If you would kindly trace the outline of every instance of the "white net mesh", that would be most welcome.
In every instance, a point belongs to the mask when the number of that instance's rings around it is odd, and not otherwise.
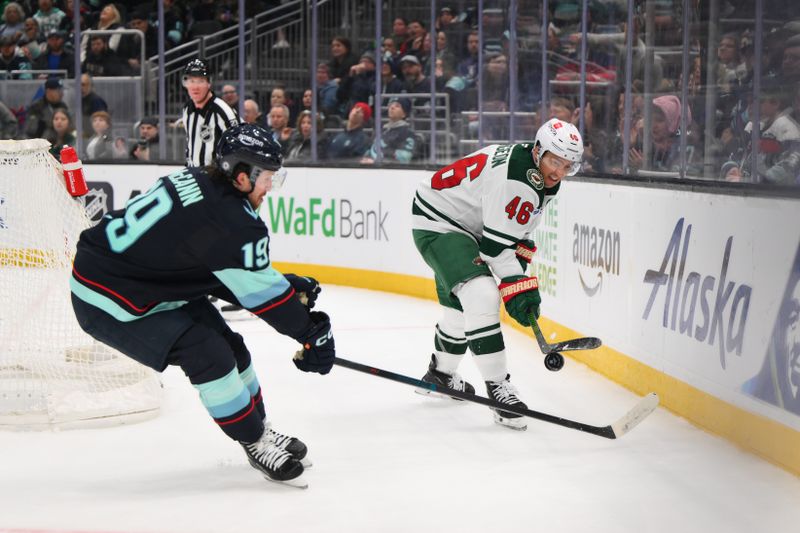
[[[69,284],[72,261],[80,232],[91,225],[82,204],[66,192],[60,165],[48,152],[49,142],[39,139],[24,141],[0,141],[0,427],[32,428],[71,427],[125,423],[156,416],[161,400],[161,385],[156,373],[91,338],[80,329],[72,311]]]

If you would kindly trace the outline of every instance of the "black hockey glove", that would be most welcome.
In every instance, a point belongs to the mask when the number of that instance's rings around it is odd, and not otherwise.
[[[305,372],[316,372],[324,375],[330,371],[333,365],[335,357],[335,344],[328,315],[323,312],[310,312],[309,315],[313,323],[312,327],[302,334],[297,340],[303,344],[303,349],[297,352],[294,357],[293,362],[298,369]]]
[[[314,307],[318,295],[321,291],[321,288],[316,279],[309,277],[298,276],[294,274],[284,274],[284,276],[298,294],[298,296],[305,294],[307,301],[303,302],[309,309]]]

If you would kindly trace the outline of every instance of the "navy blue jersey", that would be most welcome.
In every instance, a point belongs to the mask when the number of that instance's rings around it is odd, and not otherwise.
[[[295,293],[284,276],[271,267],[269,255],[269,235],[266,226],[245,198],[229,184],[213,180],[202,168],[184,168],[160,179],[146,192],[130,200],[124,209],[108,213],[98,225],[83,232],[78,243],[70,289],[76,297],[105,311],[121,321],[129,321],[164,310],[180,307],[188,301],[211,294],[237,303],[259,315],[289,298]]]

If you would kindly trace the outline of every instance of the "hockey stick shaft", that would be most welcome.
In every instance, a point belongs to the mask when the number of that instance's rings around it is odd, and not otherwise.
[[[545,354],[557,352],[596,349],[601,346],[602,342],[599,338],[593,337],[585,337],[573,339],[552,344],[547,343],[535,317],[532,313],[529,316],[532,329],[541,350]]]
[[[422,380],[363,364],[336,357],[333,364],[360,372],[435,392],[492,408],[512,413],[610,439],[617,439],[629,431],[654,410],[658,403],[658,397],[653,393],[640,400],[638,404],[615,423],[607,426],[594,426],[536,411],[505,404],[473,394],[439,386]]]

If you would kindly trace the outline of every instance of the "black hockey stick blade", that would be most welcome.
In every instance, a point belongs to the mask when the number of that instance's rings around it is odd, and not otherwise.
[[[642,398],[634,407],[613,424],[605,426],[594,426],[541,412],[501,403],[494,400],[473,394],[439,386],[422,380],[336,357],[334,363],[335,365],[416,387],[427,389],[440,394],[461,399],[470,402],[509,412],[602,437],[610,439],[616,439],[627,433],[654,411],[658,404],[658,397],[655,393],[651,393]]]
[[[534,334],[541,350],[546,355],[555,352],[571,351],[596,349],[602,345],[602,341],[598,338],[594,337],[585,337],[568,340],[552,344],[547,343],[534,315],[530,314],[529,316]]]

